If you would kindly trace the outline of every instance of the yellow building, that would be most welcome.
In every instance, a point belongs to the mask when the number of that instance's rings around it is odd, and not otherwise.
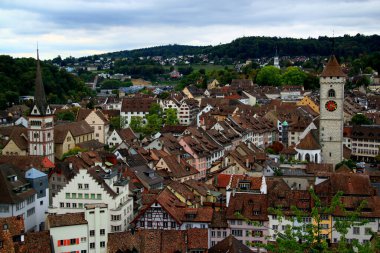
[[[320,226],[320,236],[324,239],[330,239],[331,242],[332,238],[332,216],[328,214],[321,214],[320,217],[319,228]],[[312,221],[314,226],[316,226],[318,225],[316,220],[314,218]]]
[[[320,112],[319,108],[319,104],[314,101],[309,97],[308,96],[304,96],[302,100],[299,101],[295,104],[298,106],[308,106],[314,111],[319,114]]]

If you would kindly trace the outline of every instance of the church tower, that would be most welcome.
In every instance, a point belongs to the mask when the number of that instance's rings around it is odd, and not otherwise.
[[[46,100],[40,65],[38,49],[37,50],[37,64],[35,86],[34,103],[28,118],[28,129],[29,151],[29,156],[39,156],[48,157],[50,161],[54,163],[54,124],[52,112]]]
[[[320,143],[322,147],[322,162],[335,165],[343,160],[343,133],[344,111],[343,107],[344,105],[344,87],[346,80],[346,76],[343,72],[335,56],[332,54],[320,77]]]
[[[277,48],[276,46],[276,51],[274,59],[274,66],[279,69],[280,69],[279,58],[277,50]]]

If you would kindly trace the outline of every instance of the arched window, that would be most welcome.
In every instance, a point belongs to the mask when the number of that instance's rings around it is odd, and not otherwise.
[[[334,89],[330,89],[328,92],[328,97],[335,97],[335,90]]]

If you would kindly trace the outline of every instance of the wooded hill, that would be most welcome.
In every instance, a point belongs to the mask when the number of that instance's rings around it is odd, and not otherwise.
[[[14,58],[4,55],[0,55],[0,110],[5,108],[13,103],[18,103],[19,96],[28,95],[33,95],[34,91],[36,72],[36,61],[32,58]],[[42,75],[48,102],[52,104],[57,103],[67,103],[68,100],[77,101],[86,96],[92,95],[92,91],[86,87],[85,83],[77,77],[51,64],[41,62]]]
[[[350,58],[354,58],[362,54],[372,53],[370,52],[380,51],[380,35],[365,36],[358,33],[355,37],[347,35],[340,37],[331,38],[326,36],[317,38],[300,39],[292,38],[268,37],[244,37],[236,39],[229,43],[215,46],[196,46],[174,45],[161,46],[132,50],[128,50],[104,54],[103,56],[119,58],[120,57],[162,56],[167,57],[183,55],[209,54],[211,59],[216,58],[230,58],[233,60],[242,60],[265,57],[273,57],[277,47],[279,56],[325,56],[330,55],[333,49],[333,40],[335,41],[334,52],[341,57]]]

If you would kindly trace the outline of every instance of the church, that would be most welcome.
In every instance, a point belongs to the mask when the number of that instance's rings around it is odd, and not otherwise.
[[[329,59],[329,60],[320,76],[320,116],[313,125],[304,135],[302,139],[296,144],[295,148],[298,160],[306,160],[311,162],[332,164],[334,167],[343,160],[343,145],[344,99],[344,87],[346,80],[346,75],[342,70],[335,56],[333,54]]]
[[[47,103],[42,77],[41,69],[38,49],[37,52],[36,75],[35,84],[34,103],[30,110],[29,114],[27,118],[28,122],[28,127],[20,126],[14,126],[8,127],[11,131],[9,138],[2,151],[1,161],[13,161],[14,164],[20,167],[29,166],[32,164],[38,168],[45,170],[54,167],[54,163],[55,159],[54,154],[54,116],[50,107]]]

